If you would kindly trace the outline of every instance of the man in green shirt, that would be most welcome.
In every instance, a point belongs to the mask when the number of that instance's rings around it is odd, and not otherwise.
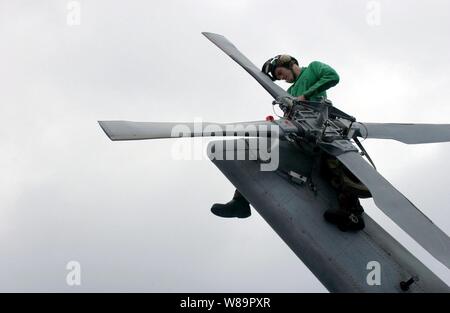
[[[292,84],[287,91],[290,95],[295,97],[299,100],[319,101],[327,97],[326,90],[336,85],[339,81],[339,76],[333,68],[326,64],[316,61],[312,62],[306,67],[300,67],[298,61],[294,58],[288,55],[278,55],[270,59],[263,65],[262,71],[273,80],[284,80],[288,83]],[[211,209],[212,213],[221,217],[232,217],[245,218],[251,215],[250,207],[248,201],[236,190],[232,200],[225,204],[214,204]],[[347,223],[348,217],[347,210],[340,210],[336,211],[327,211],[324,216],[326,220],[339,226]],[[339,196],[341,200],[344,193],[344,201],[340,201],[341,206],[351,202],[361,210],[358,199],[345,193],[340,192]],[[360,222],[357,228],[365,227]],[[351,201],[347,200],[350,197]]]
[[[288,55],[279,55],[265,62],[262,71],[266,74],[273,80],[284,80],[288,83],[292,83],[287,92],[291,95],[301,100],[319,101],[323,98],[327,98],[326,90],[336,85],[339,81],[339,77],[335,70],[326,64],[316,61],[310,63],[308,67],[300,67],[296,59]]]

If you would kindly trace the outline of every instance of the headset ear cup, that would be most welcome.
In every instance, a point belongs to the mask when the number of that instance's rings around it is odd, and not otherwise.
[[[269,59],[271,60],[266,61],[263,66],[261,70],[264,73],[273,81],[275,80],[273,72],[274,68],[273,59]]]

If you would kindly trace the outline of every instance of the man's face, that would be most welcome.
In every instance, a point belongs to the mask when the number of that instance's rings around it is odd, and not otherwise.
[[[288,69],[283,67],[277,67],[275,70],[274,74],[276,79],[280,80],[284,80],[288,83],[293,83],[294,81],[294,76],[291,70]]]

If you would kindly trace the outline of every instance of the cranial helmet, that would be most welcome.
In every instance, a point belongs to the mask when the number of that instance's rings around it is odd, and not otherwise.
[[[283,67],[288,69],[292,71],[292,67],[295,63],[297,65],[299,64],[297,60],[291,56],[286,54],[282,54],[284,55],[278,55],[272,58],[265,62],[262,68],[262,72],[266,74],[273,81],[277,80],[276,76],[275,75],[275,69],[278,67]]]

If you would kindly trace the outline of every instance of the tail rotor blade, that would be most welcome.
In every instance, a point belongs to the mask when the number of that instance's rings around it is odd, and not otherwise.
[[[207,32],[201,33],[205,36],[229,56],[242,67],[253,77],[271,94],[273,98],[284,97],[291,97],[288,93],[272,81],[268,76],[263,73],[243,54],[225,37],[221,35]]]
[[[356,129],[356,135],[365,138],[390,139],[396,140],[408,144],[438,143],[441,142],[450,142],[450,124],[419,124],[397,123],[355,123],[352,128]]]
[[[166,138],[193,137],[226,136],[270,137],[278,128],[272,127],[275,123],[267,121],[262,121],[235,123],[175,123],[153,122],[112,121],[98,121],[101,127],[110,139],[114,141],[127,140],[159,139]]]
[[[356,152],[348,152],[337,156],[337,157],[358,179],[368,187],[378,208],[382,210],[388,216],[431,254],[441,262],[448,268],[450,268],[450,241],[448,236],[429,219],[401,193],[372,167]]]

